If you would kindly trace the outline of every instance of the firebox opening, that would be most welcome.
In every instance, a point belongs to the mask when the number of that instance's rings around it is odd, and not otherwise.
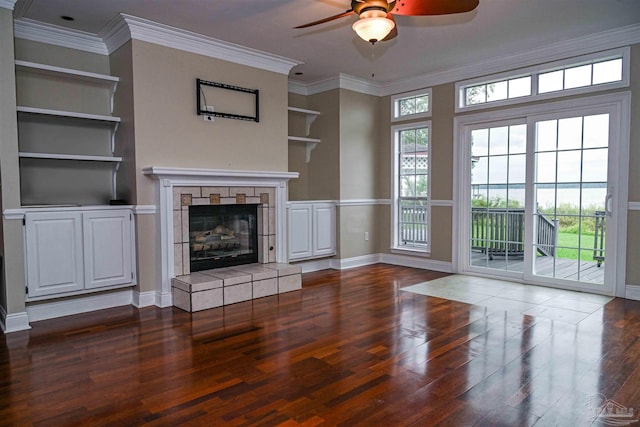
[[[258,262],[257,221],[258,204],[237,204],[235,205],[198,205],[189,207],[189,232],[190,264],[191,272]]]

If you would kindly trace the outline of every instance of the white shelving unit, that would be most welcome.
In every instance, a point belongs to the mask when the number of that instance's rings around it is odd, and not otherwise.
[[[28,82],[36,81],[38,87],[55,88],[61,80],[73,86],[89,85],[95,91],[108,91],[108,106],[101,106],[102,111],[108,108],[110,114],[100,114],[51,108],[41,108],[38,104],[39,98],[34,97],[32,88],[30,105],[17,105],[18,121],[25,126],[31,126],[19,138],[20,146],[19,159],[30,159],[29,167],[21,167],[21,179],[30,183],[33,189],[33,179],[40,179],[45,169],[55,167],[63,169],[68,177],[81,170],[85,177],[88,172],[96,177],[96,182],[102,182],[100,193],[110,188],[111,198],[116,199],[116,176],[122,157],[115,156],[115,137],[121,118],[110,115],[113,111],[113,100],[119,81],[118,77],[20,60],[15,60],[16,71],[33,75]],[[83,204],[77,194],[64,195],[64,188],[59,191],[61,200],[44,200],[44,204],[57,203],[74,203]],[[94,174],[89,166],[76,166],[74,162],[89,162],[112,163],[111,169],[104,170],[104,166],[98,167]],[[29,205],[41,203],[36,195],[28,189],[23,189],[23,204],[27,200]],[[56,127],[57,133],[49,139],[49,135],[43,135],[52,126]],[[74,140],[69,140],[69,134],[76,132],[82,135],[79,141],[76,133]],[[50,162],[59,160],[68,162],[54,167]],[[109,183],[102,177],[104,173],[110,174]],[[43,98],[49,102],[57,98]]]
[[[25,299],[29,302],[88,294],[93,292],[131,286],[136,283],[135,248],[135,226],[131,206],[109,206],[109,199],[116,199],[116,176],[122,157],[115,155],[115,135],[122,119],[113,115],[114,97],[119,81],[119,77],[18,60],[14,63],[20,78],[17,83],[18,101],[19,149],[22,209],[24,217],[25,256],[27,293]]]
[[[288,136],[288,141],[301,142],[306,144],[306,160],[307,164],[310,161],[311,153],[313,150],[321,140],[316,138],[311,138],[309,137],[311,126],[316,119],[321,113],[318,111],[306,109],[295,107],[288,107],[289,112],[305,114],[306,115],[305,124],[305,136]]]

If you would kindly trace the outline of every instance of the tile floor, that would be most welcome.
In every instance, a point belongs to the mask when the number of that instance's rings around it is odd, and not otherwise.
[[[567,323],[576,324],[602,308],[607,302],[611,301],[613,297],[516,283],[500,280],[464,275],[453,275],[422,283],[403,288],[400,290],[487,307],[494,310],[500,310],[550,319]]]

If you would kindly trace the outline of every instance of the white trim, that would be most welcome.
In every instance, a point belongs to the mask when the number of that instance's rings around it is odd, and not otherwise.
[[[14,10],[15,4],[18,1],[16,0],[0,0],[0,8],[6,8],[4,9]]]
[[[73,30],[41,22],[26,18],[14,19],[14,37],[29,40],[94,53],[104,55],[108,54],[107,48],[101,38],[94,34],[76,30]]]
[[[159,219],[156,223],[156,244],[158,282],[155,290],[157,306],[164,307],[172,305],[171,279],[175,277],[173,247],[174,240],[173,221],[173,187],[204,186],[270,187],[275,189],[276,209],[276,262],[282,263],[287,262],[287,186],[288,180],[299,176],[298,172],[261,171],[225,170],[211,169],[152,167],[143,168],[143,174],[152,177],[157,181],[156,190],[156,196]]]
[[[378,83],[352,76],[341,72],[338,76],[308,84],[295,81],[289,81],[289,92],[307,96],[325,92],[330,90],[339,89],[344,89],[375,96],[381,96],[380,89]]]
[[[342,199],[335,202],[336,206],[342,207],[351,206],[360,206],[381,205],[391,205],[391,199]]]
[[[483,62],[477,62],[473,64],[391,82],[379,86],[380,96],[385,96],[426,87],[430,87],[484,75],[494,74],[504,71],[567,58],[567,53],[571,51],[571,56],[581,55],[634,44],[640,42],[640,23],[569,40],[562,41],[544,46],[536,49],[526,50],[518,54],[495,57]]]
[[[100,210],[111,210],[132,209],[132,205],[89,205],[85,206],[69,205],[42,205],[40,206],[26,206],[21,208],[11,209],[5,209],[3,212],[3,218],[6,220],[20,220],[24,219],[26,213],[33,212],[49,212],[72,211],[78,211],[82,212]]]
[[[332,260],[332,268],[342,270],[365,266],[382,262],[380,259],[380,254],[370,254],[349,258]]]
[[[154,205],[136,205],[133,207],[133,211],[135,215],[153,215],[157,213],[157,207]]]
[[[351,77],[351,81],[343,81],[338,77],[311,83],[306,83],[294,81],[289,81],[289,92],[301,95],[311,95],[327,91],[332,89],[343,88],[373,95],[387,96],[472,78],[483,75],[488,75],[568,58],[567,52],[571,52],[571,56],[576,56],[632,45],[640,42],[640,23],[569,40],[563,41],[515,54],[492,58],[486,61],[407,78],[402,80],[398,80],[382,83]],[[348,86],[356,81],[359,83]]]
[[[132,292],[132,305],[138,308],[153,306],[155,305],[156,295],[156,291],[144,292],[140,292],[134,289]]]
[[[27,306],[26,311],[31,322],[94,311],[104,309],[130,305],[132,304],[132,289],[96,295],[85,296],[67,300],[43,302],[44,303],[34,303]]]
[[[21,331],[30,329],[29,320],[28,316],[26,312],[7,314],[3,307],[0,305],[0,328],[4,334],[9,333]]]
[[[185,177],[201,177],[205,179],[213,177],[225,180],[233,180],[238,178],[247,179],[267,180],[272,179],[294,179],[299,177],[299,172],[262,171],[242,170],[208,169],[190,168],[173,168],[152,166],[143,169],[143,174],[147,175],[151,175],[165,179],[185,179]]]
[[[398,160],[400,153],[399,142],[399,133],[403,131],[421,128],[428,128],[427,155],[428,164],[427,171],[427,242],[425,246],[415,249],[425,254],[429,254],[431,249],[431,211],[432,201],[430,197],[432,193],[431,173],[432,133],[432,124],[431,120],[422,120],[420,121],[394,124],[390,127],[391,153],[391,192],[392,199],[390,200],[391,212],[390,216],[391,246],[391,250],[397,250],[414,249],[411,247],[405,247],[399,244],[399,234],[398,230],[399,216],[398,209],[399,167]]]
[[[515,105],[529,102],[549,100],[559,98],[605,91],[615,89],[628,87],[630,83],[630,73],[631,51],[629,46],[586,55],[569,57],[563,60],[538,64],[527,68],[504,72],[488,76],[479,77],[455,83],[455,113]],[[592,84],[585,86],[540,93],[538,87],[538,80],[541,75],[550,71],[564,70],[581,65],[591,65],[613,59],[622,59],[622,80],[598,84]],[[487,85],[493,82],[506,82],[524,77],[531,77],[530,95],[485,102],[477,104],[464,105],[464,93],[467,88],[482,85]]]
[[[20,220],[24,219],[24,218],[26,211],[25,209],[5,209],[3,212],[3,218],[6,220]]]
[[[628,205],[628,210],[635,211],[640,210],[640,202],[629,202]]]
[[[454,205],[454,201],[452,200],[431,200],[431,207],[453,207]]]
[[[302,270],[302,273],[306,273],[324,270],[329,269],[335,269],[335,265],[334,260],[327,258],[322,259],[298,262],[291,262],[290,265],[300,266]]]
[[[112,53],[129,40],[129,38],[189,52],[278,73],[288,75],[290,70],[295,66],[302,64],[302,62],[262,51],[215,39],[210,37],[167,25],[125,14],[121,14],[112,19],[98,34],[104,39],[109,52]]]
[[[450,273],[453,272],[451,262],[435,260],[422,257],[416,257],[394,254],[381,254],[380,258],[380,262],[389,264],[422,269],[431,270]]]
[[[431,117],[432,113],[433,97],[431,88],[426,88],[424,89],[416,90],[399,94],[393,95],[390,100],[391,105],[390,109],[391,117],[391,122],[395,122],[422,119]],[[410,98],[414,98],[425,94],[428,98],[428,108],[426,112],[403,115],[399,115],[399,101]]]
[[[629,155],[631,92],[616,92],[575,99],[555,101],[494,111],[487,111],[454,117],[454,147],[460,146],[460,150],[454,148],[454,181],[455,201],[454,206],[458,207],[454,221],[454,234],[453,245],[456,252],[453,257],[456,261],[456,271],[465,273],[474,270],[465,264],[465,259],[462,255],[468,245],[468,241],[460,241],[461,235],[455,234],[455,229],[463,230],[467,225],[467,211],[464,196],[469,175],[458,177],[461,168],[467,170],[463,165],[466,160],[462,158],[468,150],[463,148],[466,144],[466,127],[495,121],[500,122],[527,118],[536,120],[541,116],[583,110],[607,108],[615,113],[614,117],[617,121],[610,124],[611,130],[619,141],[619,153],[613,154],[617,160],[627,160]],[[628,161],[618,161],[619,166],[615,172],[615,178],[609,180],[609,184],[618,185],[614,209],[617,229],[615,248],[610,247],[613,259],[618,260],[611,266],[615,270],[608,270],[611,279],[605,283],[611,288],[601,290],[595,287],[587,291],[612,293],[619,297],[625,297],[624,281],[626,261],[626,241],[628,197]],[[523,277],[528,281],[538,280],[534,278]],[[566,282],[566,287],[571,288],[570,282]],[[528,168],[531,174],[533,169],[529,168],[530,162]],[[529,133],[533,129],[529,126]],[[580,288],[586,290],[585,285]],[[564,282],[560,285],[565,286]]]
[[[625,297],[626,299],[640,301],[640,285],[626,285],[626,290]]]

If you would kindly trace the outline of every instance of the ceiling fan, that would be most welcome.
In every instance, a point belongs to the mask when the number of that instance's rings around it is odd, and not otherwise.
[[[386,41],[395,38],[398,33],[393,15],[422,16],[428,16],[460,13],[472,11],[478,6],[480,0],[356,0],[351,0],[351,8],[342,13],[295,27],[296,29],[314,26],[355,14],[359,15],[359,20],[353,24],[354,31],[363,39],[373,44],[379,41]]]

